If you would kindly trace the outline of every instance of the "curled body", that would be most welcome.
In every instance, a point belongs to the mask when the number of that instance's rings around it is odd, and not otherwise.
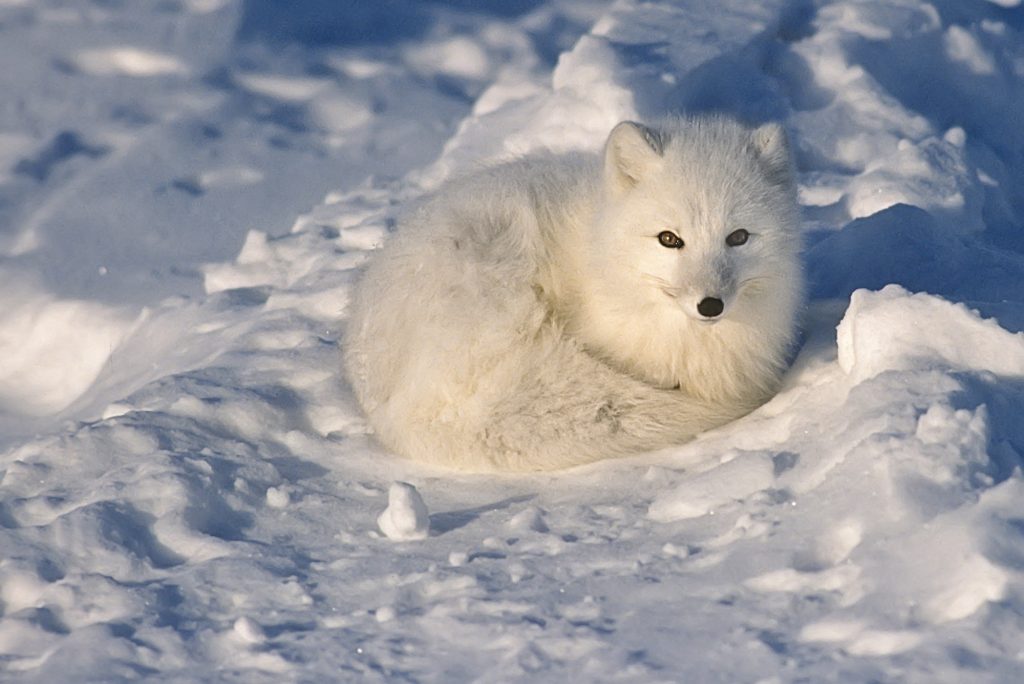
[[[509,162],[448,183],[410,215],[366,267],[351,303],[343,348],[347,376],[379,440],[392,451],[417,460],[472,471],[522,471],[555,469],[680,443],[753,410],[777,390],[795,334],[803,294],[794,175],[785,133],[774,123],[751,129],[724,118],[677,118],[652,128],[625,121],[612,130],[601,155],[537,155]]]

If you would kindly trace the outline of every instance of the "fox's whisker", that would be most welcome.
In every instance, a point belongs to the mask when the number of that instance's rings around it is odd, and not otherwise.
[[[759,285],[775,279],[770,276],[754,276],[741,280],[736,287],[741,288],[755,284]]]
[[[643,279],[649,282],[661,290],[667,295],[671,297],[678,297],[681,292],[681,288],[672,286],[669,282],[662,278],[648,273],[642,273]]]

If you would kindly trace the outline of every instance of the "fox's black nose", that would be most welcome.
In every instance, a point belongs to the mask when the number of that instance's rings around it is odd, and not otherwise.
[[[724,303],[720,299],[712,297],[706,297],[698,303],[697,308],[698,312],[703,316],[707,318],[713,318],[718,316],[724,311]]]

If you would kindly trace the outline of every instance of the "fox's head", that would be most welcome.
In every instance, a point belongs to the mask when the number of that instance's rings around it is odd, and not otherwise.
[[[641,291],[652,306],[674,308],[693,321],[711,324],[752,313],[751,307],[773,307],[773,293],[781,286],[783,298],[794,285],[799,289],[797,266],[797,216],[794,174],[785,131],[775,123],[751,129],[724,118],[673,119],[657,130],[626,121],[613,128],[605,147],[603,177],[604,204],[591,238],[597,243],[591,253],[594,266],[609,279],[608,285],[635,294]]]

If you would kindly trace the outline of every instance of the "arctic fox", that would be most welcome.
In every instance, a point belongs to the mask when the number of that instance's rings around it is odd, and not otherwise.
[[[532,155],[451,182],[413,213],[369,264],[355,292],[343,344],[347,376],[380,441],[395,452],[425,462],[474,471],[555,469],[675,444],[748,413],[776,392],[795,334],[795,320],[802,298],[796,192],[790,152],[784,131],[775,123],[751,129],[724,118],[673,118],[654,128],[623,121],[610,132],[602,155]]]

